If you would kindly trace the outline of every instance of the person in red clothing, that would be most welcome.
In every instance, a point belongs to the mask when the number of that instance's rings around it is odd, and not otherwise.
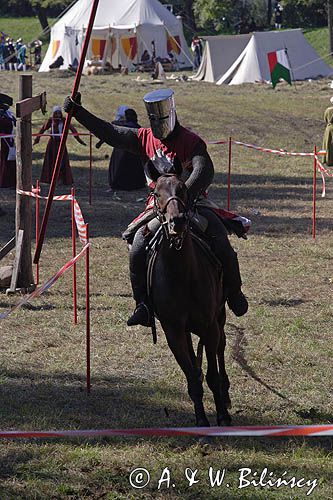
[[[40,181],[44,183],[50,184],[60,143],[61,135],[65,119],[64,119],[61,108],[60,106],[54,106],[53,109],[52,115],[44,124],[38,133],[38,134],[43,135],[48,129],[52,135],[49,139],[47,145],[44,157]],[[59,175],[62,179],[64,185],[72,185],[74,181],[71,170],[67,148],[65,148]],[[74,137],[81,145],[86,145],[79,136],[75,135]],[[77,131],[73,125],[70,125],[70,129],[72,133],[77,134]],[[36,137],[33,144],[35,145],[39,143],[41,137]]]
[[[16,184],[16,154],[14,138],[12,137],[6,137],[0,140],[0,188],[15,188]],[[16,121],[15,117],[9,108],[13,103],[13,99],[9,96],[5,94],[0,94],[0,135],[14,135]]]
[[[69,96],[65,99],[64,108],[66,112],[71,111],[77,120],[101,140],[115,147],[120,148],[141,156],[145,164],[145,171],[148,184],[153,190],[154,185],[152,179],[167,173],[177,173],[185,181],[190,201],[194,203],[206,190],[213,180],[214,168],[205,143],[200,137],[180,124],[177,118],[173,91],[169,89],[160,89],[144,95],[144,101],[150,122],[150,128],[127,128],[111,124],[100,119],[89,112],[81,105],[81,97],[79,93],[74,100]],[[197,205],[197,210],[207,221],[206,235],[210,239],[212,250],[222,263],[227,303],[236,316],[242,316],[247,312],[248,306],[247,300],[241,290],[241,280],[237,256],[230,244],[226,228],[220,217],[209,208]],[[130,256],[130,275],[136,309],[127,322],[128,326],[136,325],[151,326],[151,317],[148,305],[146,282],[146,248],[152,233],[158,229],[157,218],[154,229],[147,235],[145,225],[139,226],[131,240],[124,234],[125,238],[131,243]]]

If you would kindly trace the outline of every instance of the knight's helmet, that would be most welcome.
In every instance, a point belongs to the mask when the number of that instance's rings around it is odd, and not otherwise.
[[[150,122],[151,127],[154,137],[162,140],[166,138],[174,129],[176,122],[176,110],[173,90],[169,89],[161,89],[147,93],[143,98]]]

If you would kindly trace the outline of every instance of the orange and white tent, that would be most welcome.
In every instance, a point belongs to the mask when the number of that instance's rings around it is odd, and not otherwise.
[[[121,65],[129,68],[140,61],[142,53],[146,50],[152,55],[152,41],[155,46],[156,56],[166,58],[171,51],[176,59],[180,68],[192,67],[192,58],[184,37],[181,19],[175,16],[163,5],[157,0],[100,0],[93,29],[87,57],[87,61],[96,58],[100,60],[105,64],[108,60],[114,68]],[[79,58],[85,31],[87,27],[93,0],[78,0],[59,20],[52,28],[50,44],[39,71],[49,71],[49,67],[60,55],[64,61],[60,69],[67,69],[70,65],[75,66]]]

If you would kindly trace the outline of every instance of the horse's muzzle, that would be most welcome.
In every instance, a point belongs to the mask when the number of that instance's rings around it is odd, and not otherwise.
[[[186,214],[181,214],[171,218],[170,219],[168,223],[168,228],[169,236],[172,237],[181,236],[184,232],[186,230],[187,224],[187,219],[185,215]]]

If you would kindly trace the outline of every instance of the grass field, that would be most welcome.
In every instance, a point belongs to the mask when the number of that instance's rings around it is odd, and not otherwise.
[[[72,326],[71,277],[67,274],[47,293],[0,323],[0,429],[72,429],[194,425],[194,417],[185,382],[160,330],[157,346],[153,346],[150,333],[143,328],[126,328],[126,320],[133,306],[127,268],[127,250],[120,236],[127,223],[141,210],[145,191],[106,193],[109,148],[94,149],[93,206],[88,205],[88,150],[70,139],[68,145],[80,204],[92,235],[92,393],[87,398],[84,388],[85,359],[83,278],[80,273],[79,326]],[[312,163],[310,158],[288,158],[259,153],[234,145],[231,208],[252,219],[253,225],[248,242],[232,237],[232,243],[239,256],[244,286],[250,305],[248,315],[237,320],[229,311],[227,319],[227,369],[231,383],[232,416],[234,425],[314,424],[333,422],[332,391],[332,229],[333,191],[331,179],[327,182],[327,198],[317,197],[318,220],[316,241],[311,239]],[[330,439],[255,439],[243,438],[215,439],[208,445],[188,438],[119,438],[87,440],[2,441],[0,448],[0,499],[88,498],[127,499],[136,498],[237,499],[304,499],[309,488],[238,488],[239,468],[248,467],[259,474],[266,466],[277,478],[286,471],[286,476],[319,481],[311,496],[314,500],[332,499],[332,443]],[[262,146],[293,151],[311,151],[315,143],[320,148],[324,127],[322,116],[331,95],[328,80],[299,83],[295,89],[281,83],[274,92],[268,85],[219,86],[194,82],[173,82],[180,121],[208,139],[232,138]],[[136,108],[142,125],[148,125],[141,97],[156,85],[135,82],[133,77],[83,77],[81,86],[84,106],[106,119],[113,119],[117,105],[126,104]],[[69,207],[63,204],[53,208],[41,260],[42,283],[64,264],[71,255]],[[73,80],[64,76],[35,74],[34,93],[47,90],[49,108],[61,102],[70,91]],[[208,147],[217,170],[210,193],[211,198],[225,207],[226,201],[227,148],[222,145]],[[14,232],[14,191],[1,189],[0,204],[8,213],[0,219],[0,244],[7,242]],[[129,481],[131,470],[142,466],[150,471],[151,483],[141,491],[131,488]],[[209,486],[207,469],[211,466],[214,470],[226,468],[229,487]],[[1,74],[2,91],[17,95],[18,75]],[[34,149],[33,181],[39,177],[45,142]],[[205,384],[205,403],[210,423],[215,426],[214,399]],[[184,472],[186,468],[197,469],[199,482],[190,487]],[[165,467],[171,470],[171,486],[164,483],[158,490],[158,482]],[[1,311],[18,301],[3,294],[0,298]],[[35,131],[42,124],[43,116],[36,112],[33,122]],[[59,185],[58,193],[67,193],[69,189]]]

